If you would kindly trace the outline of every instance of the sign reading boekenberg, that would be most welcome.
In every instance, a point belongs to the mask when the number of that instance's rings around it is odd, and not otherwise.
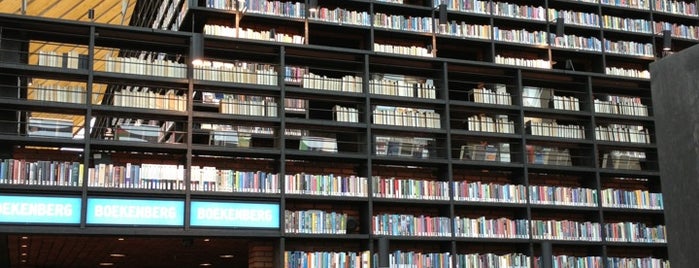
[[[81,201],[80,197],[49,197],[27,196],[18,196],[0,195],[0,222],[7,223],[41,223],[64,224],[80,224]]]
[[[156,200],[126,199],[104,198],[88,198],[86,224],[93,224],[137,225],[177,226],[183,226],[184,222],[184,201]]]
[[[191,205],[190,226],[224,227],[279,228],[279,221],[280,213],[278,204],[264,203],[229,202],[192,201]]]

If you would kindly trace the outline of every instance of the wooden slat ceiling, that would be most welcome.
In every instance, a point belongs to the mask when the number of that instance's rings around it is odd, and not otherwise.
[[[98,23],[122,25],[128,25],[136,5],[137,0],[26,0],[26,15],[62,19],[74,21],[89,21],[88,11],[93,8],[95,16],[94,21]],[[54,51],[60,54],[65,52],[74,51],[80,54],[87,54],[87,46],[66,46],[62,44],[39,42],[31,42],[29,48],[29,64],[35,64],[39,61],[37,56],[39,51]],[[38,113],[34,112],[32,116],[72,120],[75,126],[74,133],[84,126],[84,116]],[[0,13],[22,14],[22,0],[0,0]],[[39,79],[33,79],[31,88],[49,85],[58,86],[80,86],[85,87],[87,83]],[[95,53],[95,70],[103,70],[104,62],[100,60],[105,58],[109,54],[115,56],[120,51],[116,49],[110,49],[96,48]],[[93,89],[93,103],[99,103],[107,85],[94,84]],[[35,93],[30,87],[27,96],[31,99],[35,97]],[[126,5],[126,12],[122,13],[122,6]]]

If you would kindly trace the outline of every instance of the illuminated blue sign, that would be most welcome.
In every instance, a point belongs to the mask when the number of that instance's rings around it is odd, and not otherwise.
[[[179,226],[183,226],[184,218],[184,201],[150,200],[126,199],[100,198],[89,198],[87,204],[87,213],[86,224],[93,224],[135,225]]]
[[[26,196],[16,196],[0,195],[0,222],[7,223],[43,223],[66,224],[80,224],[81,201],[80,197],[48,197]]]
[[[278,204],[264,203],[229,202],[192,201],[191,205],[190,226],[224,227],[279,228],[280,209]]]

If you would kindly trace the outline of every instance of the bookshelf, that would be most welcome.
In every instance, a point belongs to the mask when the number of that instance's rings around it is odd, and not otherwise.
[[[595,1],[447,1],[448,24],[439,26],[437,4],[430,1],[320,1],[316,11],[306,9],[307,2],[241,1],[237,7],[230,1],[163,1],[164,15],[149,29],[86,24],[10,15],[0,15],[0,38],[23,45],[4,47],[1,60],[3,76],[21,80],[1,85],[19,93],[3,97],[1,139],[12,146],[2,152],[0,187],[14,194],[105,196],[183,200],[188,209],[193,199],[278,204],[278,228],[261,229],[261,234],[274,240],[269,265],[276,267],[310,258],[329,258],[377,267],[379,238],[389,237],[391,261],[409,258],[428,260],[437,267],[477,262],[506,263],[520,267],[541,267],[541,242],[552,241],[555,263],[597,263],[612,268],[621,263],[653,263],[654,267],[666,267],[667,254],[652,104],[645,69],[663,51],[659,29],[673,26],[673,51],[698,43],[692,29],[697,27],[697,16],[683,10],[690,2],[668,2],[670,7],[630,7]],[[191,225],[187,219],[180,228],[147,227],[156,234],[221,235],[220,227]],[[191,65],[191,38],[203,33],[203,63]],[[87,54],[29,49],[38,45],[85,49]],[[52,118],[67,125],[57,129],[31,118]],[[563,36],[555,36],[556,20],[562,16],[566,22]],[[251,236],[246,228],[226,230],[225,236]],[[46,167],[63,171],[48,177],[31,173]],[[130,228],[121,226],[108,231],[127,234]],[[72,138],[82,129],[87,132],[82,138]],[[82,222],[81,226],[90,231],[95,226]],[[641,230],[635,233],[616,232],[629,229]]]

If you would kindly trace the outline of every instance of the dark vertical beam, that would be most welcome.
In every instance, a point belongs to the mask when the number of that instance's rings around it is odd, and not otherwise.
[[[8,236],[6,235],[0,235],[0,267],[11,267],[10,264],[10,259],[9,244]]]

